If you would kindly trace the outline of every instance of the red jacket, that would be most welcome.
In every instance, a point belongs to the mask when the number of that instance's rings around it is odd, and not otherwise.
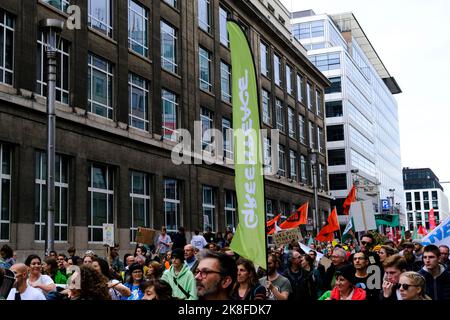
[[[366,291],[360,288],[354,287],[353,292],[352,299],[350,300],[366,300]],[[330,295],[331,300],[341,300],[339,291],[337,287],[335,287],[331,292],[331,297]]]

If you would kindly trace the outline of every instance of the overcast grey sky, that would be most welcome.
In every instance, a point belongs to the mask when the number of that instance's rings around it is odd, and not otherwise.
[[[313,9],[316,14],[327,13],[353,12],[390,74],[396,79],[403,92],[395,96],[399,107],[400,133],[402,166],[411,168],[430,167],[441,181],[450,181],[450,99],[444,97],[450,94],[450,23],[448,16],[450,12],[450,0],[379,0],[375,1],[363,0],[281,0],[287,9],[295,11]],[[443,184],[446,194],[450,200],[450,184]]]

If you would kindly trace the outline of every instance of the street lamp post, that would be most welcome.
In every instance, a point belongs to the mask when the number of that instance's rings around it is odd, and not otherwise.
[[[317,174],[316,170],[318,158],[317,160],[318,149],[309,149],[309,153],[311,165],[311,167],[313,175],[313,180],[314,204],[314,209],[313,218],[314,228],[316,232],[317,235],[320,231],[320,227],[318,209],[318,204],[317,183]]]
[[[389,192],[391,192],[391,196],[390,198],[391,202],[390,207],[390,212],[392,216],[394,213],[394,195],[395,189],[391,188],[390,190],[389,188]],[[394,238],[396,239],[397,234],[396,233],[396,229],[394,226]]]
[[[47,233],[45,247],[46,255],[49,255],[49,252],[54,250],[54,224],[55,202],[55,124],[56,120],[55,105],[56,78],[57,62],[57,36],[62,31],[64,24],[63,20],[55,19],[43,19],[38,23],[44,35],[45,48],[47,64],[47,107]]]

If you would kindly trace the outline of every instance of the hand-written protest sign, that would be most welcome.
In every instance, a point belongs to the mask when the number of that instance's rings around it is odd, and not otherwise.
[[[273,238],[274,242],[277,247],[289,244],[293,241],[298,242],[302,241],[302,237],[300,232],[298,228],[294,228],[292,229],[288,229],[277,232],[273,234]]]
[[[137,243],[148,244],[153,244],[156,232],[158,232],[156,230],[148,228],[138,227],[138,229],[136,235],[136,241]]]
[[[445,245],[450,246],[450,216],[445,220],[438,226],[425,236],[422,240],[422,244],[425,245],[433,244],[438,246],[441,245]]]
[[[114,245],[114,224],[104,224],[102,225],[103,231],[103,243],[109,245],[107,246],[113,247]]]

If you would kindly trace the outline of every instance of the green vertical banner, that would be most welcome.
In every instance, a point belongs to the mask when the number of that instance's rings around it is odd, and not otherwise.
[[[265,223],[264,182],[262,160],[262,148],[260,132],[258,93],[257,89],[255,68],[252,53],[245,35],[240,26],[235,21],[228,21],[227,26],[230,42],[232,69],[232,89],[234,148],[235,185],[238,205],[239,222],[237,229],[230,246],[233,251],[250,260],[256,265],[266,269],[266,246]]]

